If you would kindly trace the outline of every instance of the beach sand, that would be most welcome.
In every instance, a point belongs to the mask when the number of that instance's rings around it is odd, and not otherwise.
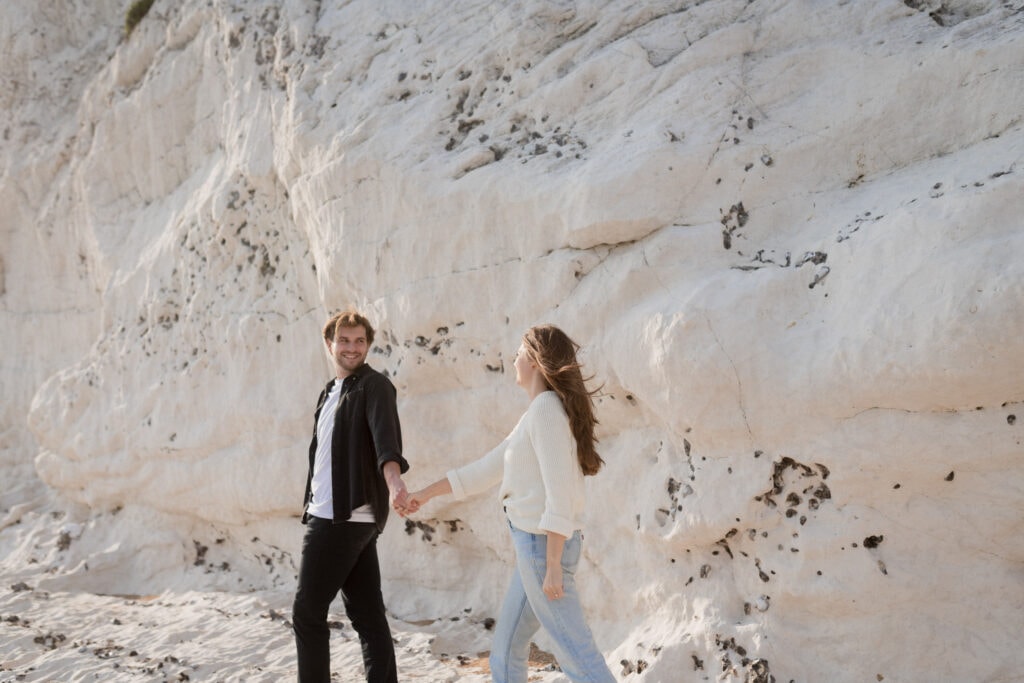
[[[242,681],[251,683],[295,680],[295,652],[290,620],[292,594],[281,591],[244,594],[194,591],[143,596],[37,591],[25,581],[0,587],[0,682],[28,681],[69,683],[87,681]],[[469,683],[490,681],[486,652],[490,642],[492,622],[454,614],[437,620],[409,623],[391,618],[401,681],[438,682],[459,681]],[[364,680],[358,638],[342,612],[331,610],[332,680],[342,683],[360,683]],[[535,649],[531,662],[530,681],[552,683],[566,680],[547,653]]]

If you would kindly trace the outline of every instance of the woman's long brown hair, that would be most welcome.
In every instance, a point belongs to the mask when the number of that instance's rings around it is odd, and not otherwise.
[[[531,358],[537,365],[548,387],[558,395],[568,415],[571,429],[577,445],[577,457],[584,475],[596,475],[604,462],[595,449],[597,439],[594,434],[595,426],[598,422],[593,411],[593,397],[600,389],[588,390],[576,354],[580,346],[554,325],[541,325],[530,328],[523,337],[524,344]]]

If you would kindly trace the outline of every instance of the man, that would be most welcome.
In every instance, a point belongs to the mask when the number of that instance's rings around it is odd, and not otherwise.
[[[300,683],[327,683],[330,679],[328,608],[339,591],[352,626],[360,637],[367,683],[397,683],[396,661],[390,629],[385,615],[376,542],[385,525],[390,506],[404,512],[408,493],[400,475],[409,469],[403,455],[395,389],[389,379],[366,364],[366,357],[375,335],[369,320],[352,310],[331,317],[323,327],[323,339],[337,375],[320,394],[314,417],[314,432],[310,446],[303,521],[306,526],[293,613]]]

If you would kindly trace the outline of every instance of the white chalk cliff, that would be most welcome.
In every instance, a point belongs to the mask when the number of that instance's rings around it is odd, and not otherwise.
[[[352,304],[378,322],[379,340],[369,360],[398,386],[411,488],[483,453],[504,436],[527,405],[509,363],[521,334],[531,323],[556,322],[584,345],[583,361],[605,388],[597,406],[605,470],[590,481],[582,588],[598,643],[623,681],[1008,681],[1020,676],[1015,654],[1024,619],[1024,6],[1020,0],[445,2],[278,0],[160,0],[126,38],[122,0],[9,0],[0,5],[0,328],[3,405],[0,411],[0,570],[48,590],[141,593],[180,587],[238,591],[293,588],[302,528],[298,523],[313,402],[330,372],[317,335],[327,314]],[[386,598],[395,620],[496,616],[512,556],[495,493],[465,503],[433,502],[409,524],[394,516],[381,542]]]

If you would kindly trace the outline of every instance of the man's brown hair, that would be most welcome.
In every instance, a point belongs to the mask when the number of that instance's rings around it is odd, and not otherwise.
[[[333,342],[338,326],[346,328],[362,326],[366,333],[367,345],[372,346],[374,340],[375,330],[366,317],[353,310],[346,310],[332,316],[325,324],[323,328],[323,336],[326,342]]]

